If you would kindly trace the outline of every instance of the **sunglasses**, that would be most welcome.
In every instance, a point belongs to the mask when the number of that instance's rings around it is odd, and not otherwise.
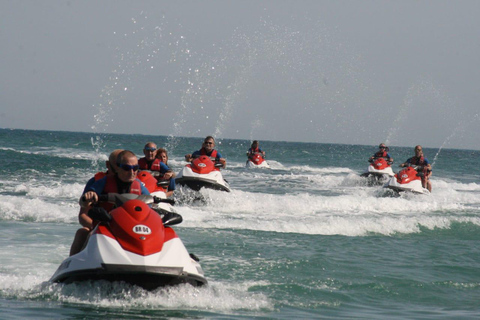
[[[143,150],[148,151],[155,151],[158,149],[151,147],[147,147]]]
[[[204,142],[204,144],[214,145],[213,144],[213,142]]]
[[[385,146],[381,146],[378,148],[382,149],[386,149],[386,147]]]
[[[133,165],[122,164],[118,164],[118,167],[125,171],[129,171],[133,170],[134,171],[138,171],[139,169],[139,165],[135,165],[131,166]]]

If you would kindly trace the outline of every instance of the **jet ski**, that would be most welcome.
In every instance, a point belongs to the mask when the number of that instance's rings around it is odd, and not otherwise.
[[[247,161],[246,162],[246,167],[249,168],[270,168],[269,164],[267,162],[264,158],[262,153],[257,152],[249,156]]]
[[[431,194],[427,189],[423,187],[421,178],[423,174],[417,171],[418,167],[416,166],[408,166],[401,170],[390,179],[384,186],[384,188],[392,189],[398,192],[405,191],[409,191],[414,193],[425,194]]]
[[[66,283],[94,280],[121,281],[142,287],[148,290],[153,290],[159,287],[187,283],[196,286],[207,285],[207,280],[196,256],[188,253],[183,243],[175,232],[170,226],[182,222],[182,217],[177,214],[164,214],[163,217],[148,205],[159,203],[163,200],[148,195],[120,194],[101,195],[99,201],[115,202],[118,207],[109,212],[100,207],[93,207],[88,214],[93,220],[99,222],[92,232],[86,245],[82,251],[65,259],[60,265],[49,281],[53,282]]]
[[[206,155],[202,155],[195,159],[184,167],[178,174],[175,181],[177,185],[186,186],[197,191],[203,188],[207,188],[229,192],[231,191],[228,182],[223,177],[220,171],[221,164],[216,162]]]
[[[388,162],[384,157],[379,157],[370,161],[370,164],[365,172],[360,176],[365,177],[371,177],[375,181],[383,183],[395,175],[391,167],[391,162]]]
[[[169,180],[158,180],[155,177],[159,175],[159,172],[154,172],[146,170],[138,171],[137,177],[144,185],[149,191],[152,196],[153,196],[163,200],[159,202],[151,204],[152,209],[156,211],[161,214],[172,213],[177,213],[173,206],[176,202],[172,199],[168,199],[166,195],[166,191],[169,184]]]

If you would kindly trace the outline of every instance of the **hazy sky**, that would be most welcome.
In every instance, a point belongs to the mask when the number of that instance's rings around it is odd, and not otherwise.
[[[204,136],[212,134],[219,138],[228,138],[378,145],[381,141],[393,145],[480,149],[479,83],[480,73],[480,1],[353,1],[295,0],[137,1],[36,1],[0,0],[0,128],[13,128],[185,136]]]

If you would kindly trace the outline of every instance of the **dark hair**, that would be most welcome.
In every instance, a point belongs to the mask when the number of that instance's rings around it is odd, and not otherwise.
[[[213,136],[207,136],[204,140],[205,143],[206,141],[212,139],[214,142],[215,144],[215,140]]]

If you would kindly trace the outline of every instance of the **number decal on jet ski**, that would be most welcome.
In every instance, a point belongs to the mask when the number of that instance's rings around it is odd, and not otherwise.
[[[148,226],[142,225],[137,225],[133,227],[133,232],[137,234],[144,234],[146,235],[151,234],[151,230]]]

